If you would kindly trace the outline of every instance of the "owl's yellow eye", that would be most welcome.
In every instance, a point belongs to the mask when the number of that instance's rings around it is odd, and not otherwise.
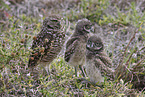
[[[100,44],[99,43],[95,43],[95,46],[100,46]]]

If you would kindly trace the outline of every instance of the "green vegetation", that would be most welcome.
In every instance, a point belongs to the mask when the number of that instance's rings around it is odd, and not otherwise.
[[[140,72],[136,72],[136,75],[143,74],[141,75],[145,76],[145,16],[144,8],[145,10],[145,1],[143,0],[139,1],[135,0],[119,0],[121,1],[113,0],[59,0],[47,1],[39,2],[35,1],[23,2],[26,0],[13,0],[16,1],[23,1],[14,3],[6,0],[2,0],[0,4],[0,68],[0,96],[49,96],[47,97],[56,96],[73,96],[96,97],[96,96],[103,97],[123,97],[129,95],[133,96],[135,94],[139,97],[145,97],[145,90],[141,89],[135,89],[130,81],[127,82],[121,79],[113,81],[107,80],[103,83],[103,87],[101,86],[94,86],[88,83],[89,84],[84,83],[74,76],[74,68],[68,65],[64,60],[62,55],[51,63],[50,67],[51,76],[52,78],[50,80],[50,75],[46,75],[38,74],[38,78],[36,79],[31,75],[27,65],[29,56],[31,49],[30,49],[33,37],[40,31],[42,24],[43,19],[49,14],[60,14],[64,19],[65,23],[63,25],[65,26],[66,34],[69,36],[72,32],[73,34],[74,26],[78,19],[87,18],[92,21],[95,25],[95,33],[101,36],[105,44],[105,49],[108,54],[112,59],[114,68],[119,64],[126,64],[128,68],[132,67],[136,64],[142,68]],[[83,74],[79,74],[79,78],[81,78]],[[39,67],[36,68],[40,71],[42,71],[38,69]]]

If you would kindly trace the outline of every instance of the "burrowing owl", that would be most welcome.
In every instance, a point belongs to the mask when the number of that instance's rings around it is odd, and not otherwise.
[[[106,75],[103,73],[108,72],[112,72],[111,65],[112,64],[111,60],[104,51],[104,46],[102,41],[100,37],[98,37],[95,35],[94,35],[90,37],[89,38],[86,45],[86,63],[85,61],[86,72],[88,76],[89,77],[91,82],[95,83],[100,82],[98,83],[103,82],[104,82],[104,77],[102,76]]]
[[[62,29],[61,24],[61,17],[60,17],[56,15],[50,15],[50,16],[44,19],[42,28],[39,34],[38,35],[33,37],[33,43],[31,49],[33,49],[33,51],[30,56],[29,60],[28,67],[32,67],[32,68],[38,64],[45,66],[46,64],[50,64],[57,56],[61,50],[62,47],[64,43],[65,34]]]
[[[77,67],[78,65],[81,70],[83,74],[83,76],[85,76],[81,66],[84,65],[85,61],[85,54],[86,48],[86,44],[88,37],[89,34],[92,26],[92,24],[89,20],[85,19],[81,19],[83,20],[79,20],[76,26],[75,31],[71,36],[69,40],[67,41],[66,46],[65,57],[65,61],[69,63],[71,65],[75,67],[75,74],[77,77]]]

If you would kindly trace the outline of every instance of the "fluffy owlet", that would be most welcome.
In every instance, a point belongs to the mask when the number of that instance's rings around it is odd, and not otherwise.
[[[86,44],[92,25],[92,24],[89,20],[85,19],[81,19],[83,20],[79,20],[77,23],[76,28],[75,26],[75,31],[71,36],[69,40],[67,41],[66,46],[65,57],[65,61],[69,63],[71,65],[75,67],[75,74],[77,77],[77,69],[78,65],[83,74],[83,76],[85,76],[83,71],[82,69],[82,65],[84,65],[85,61]]]
[[[61,26],[61,17],[60,17],[56,15],[52,15],[44,19],[42,28],[40,32],[39,34],[38,32],[38,35],[33,37],[33,43],[31,49],[33,49],[33,51],[30,56],[29,60],[28,67],[32,67],[32,68],[38,64],[42,65],[40,66],[45,66],[46,64],[50,64],[57,56],[60,52],[62,47],[63,47],[65,35]]]
[[[111,72],[111,68],[110,67],[112,63],[111,60],[104,51],[104,46],[102,41],[101,38],[94,35],[90,37],[89,38],[86,45],[86,64],[85,62],[86,72],[87,74],[90,79],[91,82],[95,83],[100,82],[98,83],[103,82],[104,82],[104,78],[103,76],[108,74],[103,74],[106,72]]]

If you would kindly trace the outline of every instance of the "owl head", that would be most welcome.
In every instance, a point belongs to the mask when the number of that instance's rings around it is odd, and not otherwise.
[[[77,22],[75,30],[76,34],[81,35],[82,35],[86,34],[90,32],[92,28],[92,23],[87,19],[82,19]]]
[[[90,51],[95,52],[99,52],[103,50],[104,48],[103,42],[102,42],[101,38],[95,35],[94,35],[90,37],[89,38],[86,45],[86,49],[88,49]]]
[[[43,27],[47,27],[49,29],[60,29],[61,27],[61,17],[57,15],[51,15],[47,17],[46,17],[43,22]]]

